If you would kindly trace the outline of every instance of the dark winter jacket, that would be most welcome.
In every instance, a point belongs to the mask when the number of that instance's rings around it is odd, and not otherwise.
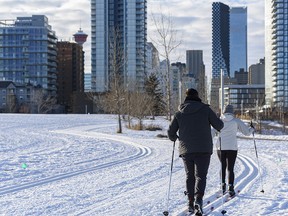
[[[223,128],[224,124],[216,115],[211,109],[208,105],[196,100],[187,100],[182,104],[180,105],[178,113],[176,112],[168,130],[168,136],[171,141],[176,141],[177,137],[177,132],[179,129],[179,152],[180,156],[187,153],[208,153],[212,154],[213,150],[213,145],[211,133],[211,125],[217,130],[219,131]]]

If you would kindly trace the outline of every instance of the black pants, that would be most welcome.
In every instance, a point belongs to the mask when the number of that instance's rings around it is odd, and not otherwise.
[[[189,200],[193,199],[194,201],[194,196],[201,199],[204,195],[205,190],[206,186],[206,180],[209,166],[210,162],[211,154],[207,153],[195,153],[191,154],[186,154],[181,156],[183,160],[186,173],[186,188],[188,195]]]
[[[221,162],[222,167],[221,172],[222,170],[222,183],[225,183],[226,175],[226,169],[228,173],[228,184],[230,184],[234,185],[234,181],[235,177],[234,172],[234,168],[237,155],[237,151],[233,150],[221,150],[223,151],[218,150],[217,153],[218,157]]]

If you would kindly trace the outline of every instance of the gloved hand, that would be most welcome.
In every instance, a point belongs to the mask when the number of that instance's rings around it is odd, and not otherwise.
[[[255,128],[251,120],[250,125],[250,127],[254,129],[255,131]]]
[[[177,134],[174,136],[169,138],[170,140],[174,142],[179,138]]]

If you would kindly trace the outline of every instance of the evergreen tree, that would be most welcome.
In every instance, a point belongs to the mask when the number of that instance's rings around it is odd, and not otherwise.
[[[163,94],[159,86],[160,84],[160,83],[155,73],[151,73],[145,83],[145,87],[147,94],[151,97],[152,105],[151,115],[152,115],[154,119],[154,115],[155,116],[163,114],[163,112],[165,109],[166,104],[165,103],[163,100]]]

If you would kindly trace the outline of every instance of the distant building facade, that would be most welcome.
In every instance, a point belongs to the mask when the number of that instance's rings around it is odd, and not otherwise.
[[[258,64],[252,64],[249,68],[248,80],[248,84],[265,84],[265,59],[260,59]]]
[[[92,90],[91,87],[91,73],[84,73],[84,91],[86,92],[90,92]]]
[[[255,106],[262,106],[265,100],[265,86],[262,84],[255,85],[257,84],[253,85],[228,85],[224,86],[224,105],[230,104],[233,105],[234,109],[239,112],[242,110],[255,110]]]
[[[266,105],[272,107],[283,107],[288,108],[288,41],[288,0],[265,0],[265,83]]]
[[[146,60],[147,25],[147,0],[113,1],[115,0],[91,0],[91,42],[92,90],[96,92],[105,92],[109,90],[110,86],[110,82],[113,71],[116,67],[120,68],[118,73],[120,73],[123,81],[123,85],[132,88],[144,89],[145,73],[146,68],[145,64]],[[116,61],[113,62],[113,52],[118,51]]]
[[[230,68],[229,73],[230,71],[229,77],[231,78],[235,77],[235,72],[237,71],[239,72],[242,68],[246,73],[247,71],[247,7],[231,7],[230,10],[230,48],[229,46],[230,52]]]
[[[29,83],[27,84],[19,83],[15,83],[11,81],[0,81],[0,112],[11,113],[42,113],[61,112],[61,110],[54,102],[51,98],[43,98],[44,93],[42,88],[38,86],[35,86]]]
[[[147,75],[152,74],[150,73],[155,73],[155,74],[159,73],[160,65],[159,53],[155,46],[151,42],[147,42],[147,56],[146,61]]]
[[[57,86],[56,82],[57,78],[57,65],[56,61],[57,51],[56,42],[57,44],[57,38],[55,33],[52,29],[48,22],[48,18],[43,15],[34,15],[31,17],[19,17],[15,20],[0,20],[0,81],[11,81],[17,83],[27,84],[29,83],[35,86],[40,86],[45,90],[47,94],[56,96]]]
[[[220,77],[220,72],[221,68],[224,72],[224,75],[229,76],[230,72],[229,73],[230,65],[230,57],[229,59],[230,54],[229,52],[230,50],[229,45],[230,47],[229,25],[229,6],[224,4],[220,2],[213,2],[212,5],[212,77],[215,78]]]
[[[236,84],[243,85],[247,85],[248,83],[248,72],[247,72],[242,68],[241,67],[239,71],[235,71],[234,78],[235,76],[234,81],[235,79],[234,83]]]
[[[82,44],[78,44],[74,42],[62,41],[57,43],[58,55],[57,54],[58,68],[57,66],[58,74],[58,81],[57,79],[58,89],[57,93],[58,97],[58,104],[65,106],[66,113],[71,113],[73,109],[72,106],[73,94],[81,92],[84,93],[84,52],[82,48]]]
[[[207,98],[206,78],[205,71],[205,66],[203,60],[203,50],[186,50],[186,57],[187,73],[186,73],[188,77],[191,77],[195,79],[195,86],[193,86],[198,92],[201,99],[206,102]]]
[[[8,112],[13,113],[18,112],[18,111],[20,104],[30,103],[30,91],[26,89],[25,84],[17,85],[11,81],[0,81],[0,112]]]
[[[186,74],[186,65],[185,63],[177,62],[171,64],[171,68],[172,76],[171,75],[172,81],[171,85],[172,89],[172,102],[174,109],[174,111],[178,109],[177,108],[183,101],[182,99],[185,91],[184,88],[181,87],[183,75]]]

